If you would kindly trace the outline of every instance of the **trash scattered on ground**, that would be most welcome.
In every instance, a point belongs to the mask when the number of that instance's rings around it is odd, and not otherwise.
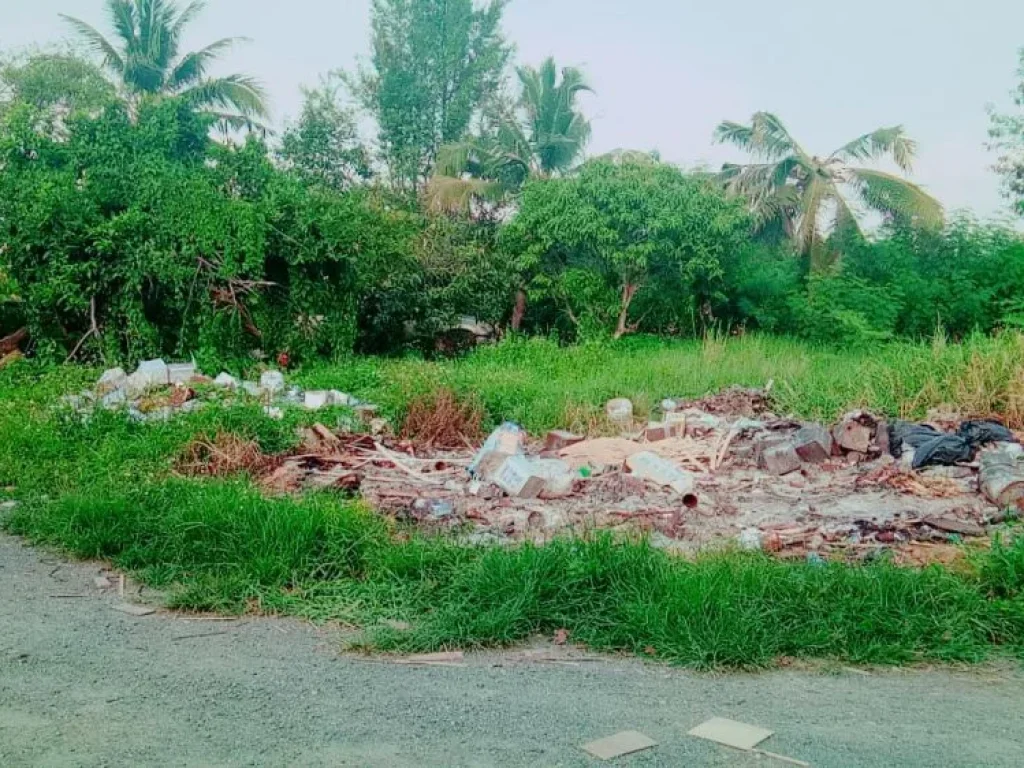
[[[289,387],[282,372],[274,370],[263,371],[259,382],[241,381],[223,371],[213,380],[199,372],[194,363],[167,363],[161,359],[142,361],[130,376],[120,367],[106,370],[92,389],[64,397],[61,403],[83,416],[88,416],[97,408],[109,410],[124,410],[132,418],[139,421],[162,421],[204,406],[209,401],[224,402],[247,398],[260,402],[268,418],[283,419],[287,407],[301,407],[310,410],[339,406],[352,408],[366,418],[368,424],[376,418],[376,407],[362,402],[349,394],[335,390],[305,392],[297,387]],[[383,434],[389,430],[386,420],[378,420],[376,432]]]
[[[393,438],[373,407],[337,390],[299,391],[277,371],[267,371],[256,384],[223,374],[211,381],[190,365],[147,361],[131,374],[115,368],[104,373],[94,391],[70,398],[84,408],[121,407],[137,418],[161,418],[207,401],[233,402],[254,397],[273,415],[282,416],[285,408],[314,409],[346,404],[357,412],[351,422],[329,427],[319,423],[302,430],[302,445],[289,456],[264,456],[255,444],[231,435],[198,435],[179,455],[175,470],[188,475],[222,475],[248,471],[268,494],[331,489],[360,496],[382,515],[427,529],[449,531],[467,545],[537,541],[597,530],[648,536],[652,546],[680,555],[723,544],[818,564],[837,558],[855,561],[893,555],[896,561],[950,557],[942,547],[968,539],[986,539],[990,529],[1007,521],[1010,507],[1024,512],[1024,450],[999,422],[971,420],[916,424],[898,421],[889,424],[864,410],[849,412],[834,425],[781,418],[772,411],[764,391],[735,388],[697,400],[666,398],[655,418],[634,422],[632,405],[620,398],[608,404],[607,412],[620,419],[620,436],[587,437],[556,429],[534,440],[518,424],[504,422],[475,450],[461,428],[445,431],[424,407],[413,436]],[[133,380],[144,389],[140,398],[128,397]],[[440,406],[447,415],[462,407],[454,400]]]
[[[620,732],[610,736],[582,745],[582,749],[594,757],[601,760],[609,760],[655,747],[658,743],[639,731],[632,730]]]

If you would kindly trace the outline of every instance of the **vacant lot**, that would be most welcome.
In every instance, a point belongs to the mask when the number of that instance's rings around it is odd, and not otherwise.
[[[53,407],[61,396],[95,380],[96,371],[74,368],[43,370],[23,363],[0,371],[0,486],[19,503],[7,517],[9,529],[80,556],[106,559],[149,584],[167,589],[172,605],[188,608],[295,614],[371,627],[361,642],[387,649],[420,650],[516,643],[531,635],[566,631],[572,639],[598,649],[623,650],[698,667],[771,665],[781,657],[830,657],[855,662],[902,663],[925,659],[976,661],[999,651],[1019,652],[1024,634],[1024,542],[971,554],[955,571],[902,569],[883,561],[857,565],[779,562],[764,556],[724,552],[689,561],[673,558],[641,541],[603,536],[512,548],[464,547],[444,538],[427,538],[380,517],[357,500],[332,492],[267,498],[245,474],[201,480],[176,474],[184,449],[199,434],[230,433],[254,442],[268,455],[296,446],[296,428],[326,416],[289,409],[281,421],[267,418],[259,406],[208,407],[163,423],[138,423],[102,410],[85,421]],[[293,378],[310,387],[335,387],[379,403],[394,420],[401,420],[408,399],[442,385],[479,400],[487,424],[514,417],[536,432],[549,427],[599,428],[601,404],[610,396],[631,396],[641,412],[664,396],[694,396],[732,384],[772,385],[778,411],[829,418],[854,405],[912,417],[936,406],[959,409],[965,416],[998,413],[1020,426],[1022,343],[1017,335],[956,345],[893,346],[843,353],[754,337],[678,345],[638,340],[629,345],[564,348],[541,342],[503,344],[452,363],[360,359],[298,371]],[[380,624],[383,619],[410,625],[408,630]]]

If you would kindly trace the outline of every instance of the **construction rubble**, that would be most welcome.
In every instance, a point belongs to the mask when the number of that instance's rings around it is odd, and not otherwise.
[[[213,379],[201,373],[194,362],[168,363],[161,359],[143,361],[132,374],[128,374],[121,368],[106,369],[92,389],[62,398],[61,406],[69,408],[79,415],[87,416],[97,409],[125,411],[130,418],[140,421],[160,421],[200,408],[206,403],[250,399],[263,405],[264,413],[270,418],[281,419],[286,407],[300,407],[307,410],[318,410],[333,406],[350,408],[361,423],[378,433],[386,431],[386,421],[377,417],[377,407],[337,390],[304,390],[287,384],[284,374],[276,369],[262,372],[259,381],[239,380],[224,371]]]
[[[781,418],[771,412],[766,392],[734,388],[699,401],[664,400],[657,421],[637,425],[628,399],[608,402],[607,423],[621,435],[590,438],[557,429],[535,441],[514,423],[501,424],[478,450],[436,451],[427,446],[317,426],[305,431],[301,453],[272,461],[261,481],[268,492],[285,493],[318,488],[337,488],[359,494],[381,513],[429,529],[448,530],[468,543],[543,541],[558,535],[601,529],[648,535],[653,545],[683,554],[723,543],[821,562],[830,557],[869,559],[890,552],[896,560],[920,563],[946,559],[965,538],[981,538],[1024,508],[1024,453],[1016,435],[994,421],[964,421],[955,425],[888,423],[863,410],[849,413],[833,426]]]

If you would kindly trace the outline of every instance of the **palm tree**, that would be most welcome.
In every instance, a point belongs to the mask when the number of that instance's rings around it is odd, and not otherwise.
[[[488,117],[480,134],[463,142],[441,148],[426,193],[429,208],[447,211],[470,211],[475,198],[496,202],[513,198],[527,180],[538,178],[547,178],[570,171],[580,161],[591,134],[591,124],[579,110],[577,102],[580,94],[593,91],[580,70],[572,67],[562,68],[560,81],[555,60],[549,56],[538,68],[523,66],[516,69],[521,91],[518,101],[510,107],[498,108]],[[510,324],[515,331],[520,328],[527,306],[526,279],[523,275],[524,281],[517,290]]]
[[[515,104],[495,107],[486,118],[480,134],[441,148],[427,192],[429,206],[441,210],[467,210],[475,197],[493,200],[506,199],[516,193],[528,179],[554,176],[572,169],[580,159],[591,134],[591,124],[579,110],[577,102],[580,93],[593,92],[579,68],[562,68],[560,81],[555,60],[549,57],[537,68],[522,66],[516,69],[521,94]]]
[[[223,38],[197,51],[179,56],[179,45],[184,28],[205,8],[206,0],[195,0],[180,10],[172,0],[105,0],[107,12],[116,35],[116,45],[83,20],[61,14],[87,45],[103,57],[104,66],[115,75],[132,103],[141,97],[167,95],[179,97],[192,104],[196,110],[213,115],[230,127],[251,127],[268,114],[265,93],[258,81],[241,73],[215,78],[207,77],[208,66],[241,38]]]
[[[825,252],[826,233],[862,234],[858,218],[865,209],[881,213],[888,220],[921,226],[940,226],[943,218],[942,206],[921,188],[900,176],[878,170],[852,166],[850,162],[891,159],[902,172],[910,172],[917,144],[905,135],[902,126],[879,129],[857,138],[825,157],[808,154],[793,138],[775,115],[765,112],[754,113],[749,126],[727,121],[717,127],[714,138],[721,143],[728,142],[746,150],[761,162],[748,165],[724,164],[720,177],[730,191],[749,199],[752,210],[761,229],[777,227],[792,239],[799,253],[818,267]]]

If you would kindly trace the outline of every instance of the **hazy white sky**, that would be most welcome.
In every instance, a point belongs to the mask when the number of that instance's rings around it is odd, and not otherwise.
[[[982,215],[1000,215],[1005,209],[986,149],[986,103],[1008,104],[1019,48],[1024,45],[1024,3],[1020,0],[781,0],[734,0],[726,3],[692,0],[512,0],[504,21],[507,35],[517,46],[517,60],[532,64],[551,54],[562,64],[582,65],[598,94],[585,103],[594,120],[593,154],[617,148],[658,149],[665,159],[688,165],[743,159],[732,149],[711,144],[712,129],[723,118],[743,120],[759,109],[775,111],[807,149],[820,155],[875,127],[902,123],[921,146],[914,177],[950,208],[970,207]],[[315,83],[320,73],[351,66],[368,52],[369,0],[210,0],[209,7],[193,26],[186,44],[193,49],[222,36],[243,35],[254,41],[230,54],[223,69],[256,74],[269,87],[276,124],[296,114],[300,103],[299,85]],[[56,14],[71,13],[107,30],[101,0],[0,0],[0,48],[58,41],[68,33]]]

